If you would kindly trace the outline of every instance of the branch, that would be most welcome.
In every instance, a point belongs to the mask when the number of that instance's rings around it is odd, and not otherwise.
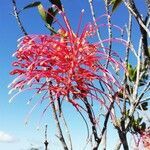
[[[111,18],[109,8],[109,2],[110,4],[109,0],[106,0],[105,2],[106,10],[107,15],[108,14],[107,18],[108,26],[108,31],[109,39],[113,38],[112,37],[112,31],[111,22]],[[112,45],[112,41],[110,40],[108,44],[109,51],[108,52],[108,57],[109,58],[111,54]],[[109,63],[109,59],[108,59],[107,60],[106,65],[106,69],[108,67]]]
[[[99,140],[100,140],[98,136],[96,125],[96,123],[95,123],[91,108],[91,105],[89,103],[87,98],[84,98],[84,101],[83,101],[85,105],[87,110],[88,116],[92,125],[92,130],[94,137],[94,139],[96,143],[95,148],[94,146],[93,150],[97,150],[98,147],[100,143]]]
[[[64,116],[63,111],[61,111],[61,117],[63,122],[66,129],[67,134],[70,146],[70,150],[73,150],[72,143],[72,141],[70,133],[66,120]]]
[[[105,51],[102,40],[100,34],[98,27],[97,29],[98,26],[96,22],[96,17],[95,16],[93,4],[93,0],[89,0],[89,3],[90,7],[93,20],[94,24],[96,28],[97,35],[99,42],[100,40],[101,46],[102,47],[104,52],[105,52]]]
[[[138,97],[138,101],[140,101],[143,97],[145,93],[146,93],[150,86],[150,81],[149,81],[141,93],[142,94]]]
[[[105,119],[103,127],[101,134],[101,136],[99,140],[99,143],[101,143],[101,141],[105,132],[106,132],[107,128],[107,126],[110,114],[112,108],[114,104],[114,101],[112,101],[109,107],[109,109],[105,117]],[[106,147],[105,148],[106,150]]]
[[[58,117],[56,110],[55,101],[53,99],[52,93],[50,89],[49,89],[48,93],[49,91],[49,97],[52,102],[52,110],[54,118],[56,125],[56,127],[58,131],[58,136],[57,136],[62,144],[62,145],[64,149],[65,150],[70,150],[68,148],[65,140],[63,134],[60,123]],[[50,87],[52,83],[47,79],[48,84]]]
[[[45,125],[45,139],[44,144],[45,146],[45,150],[48,150],[48,144],[49,144],[47,140],[47,125]]]
[[[124,1],[124,3],[128,9],[136,19],[139,25],[141,33],[142,42],[142,46],[144,51],[144,55],[150,59],[150,55],[148,51],[148,47],[147,34],[150,38],[150,31],[146,25],[147,24],[148,16],[146,17],[144,21],[143,20],[137,8],[136,7],[136,6],[133,0],[128,0],[128,3]]]
[[[129,148],[127,140],[127,135],[126,137],[127,132],[126,134],[125,121],[123,117],[123,121],[122,119],[120,123],[121,125],[121,130],[119,126],[116,126],[116,128],[118,132],[119,137],[124,149],[125,150],[129,150]]]
[[[145,0],[146,4],[148,8],[148,15],[150,15],[150,0]]]
[[[24,35],[28,35],[26,31],[23,26],[19,16],[19,13],[17,8],[16,1],[14,0],[12,0],[13,6],[13,13],[17,21],[19,27]]]
[[[124,0],[123,1],[124,3],[127,8],[132,14],[136,19],[138,23],[147,33],[150,38],[150,31],[149,30],[144,23],[144,21],[143,21],[139,12],[137,9],[133,0],[128,0],[128,2],[127,2]]]
[[[61,129],[60,122],[59,122],[58,116],[57,116],[57,113],[56,113],[56,107],[55,107],[55,103],[54,102],[52,103],[52,111],[53,111],[53,115],[56,123],[56,127],[57,127],[58,133],[59,136],[57,136],[59,139],[61,141],[62,145],[63,146],[64,150],[69,150],[65,141],[65,139],[64,139],[63,133],[62,133],[62,129]],[[51,95],[50,95],[51,96]],[[52,97],[51,98],[52,98]]]

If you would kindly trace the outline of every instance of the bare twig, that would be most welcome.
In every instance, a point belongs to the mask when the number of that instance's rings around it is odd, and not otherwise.
[[[126,65],[125,65],[127,69],[127,67],[129,59],[129,53],[131,40],[132,26],[132,15],[129,11],[129,19],[128,23],[127,32],[128,37],[127,42],[128,44],[126,45],[130,45],[126,47],[126,52],[125,61]],[[123,95],[124,99],[123,109],[122,113],[123,115],[126,114],[126,94],[127,80],[127,76],[125,72],[124,74],[124,91]]]
[[[111,102],[110,106],[109,106],[109,109],[105,117],[105,120],[104,120],[104,125],[103,125],[103,128],[101,132],[101,137],[99,138],[99,143],[101,143],[104,134],[106,134],[106,130],[107,130],[107,124],[108,124],[109,116],[110,116],[111,111],[114,104],[114,101]],[[105,149],[106,149],[106,143],[105,143]],[[106,136],[106,135],[105,135]],[[105,142],[106,142],[106,141]]]
[[[106,12],[108,14],[107,18],[108,26],[108,31],[109,39],[113,38],[112,37],[112,33],[111,20],[110,12],[109,7],[109,2],[110,4],[109,0],[105,0]],[[112,41],[110,40],[108,44],[109,51],[108,52],[108,57],[109,58],[111,54],[112,45]],[[109,59],[108,59],[107,60],[106,65],[106,69],[108,67],[109,63]]]
[[[123,1],[124,3],[127,8],[132,14],[136,19],[138,23],[147,33],[150,38],[150,31],[146,26],[143,20],[142,19],[142,18],[138,10],[135,5],[135,4],[133,0],[128,0],[128,2],[127,2],[124,0]]]
[[[56,127],[58,132],[58,136],[57,136],[60,141],[62,144],[64,150],[69,150],[66,143],[65,139],[63,135],[62,129],[60,124],[56,110],[55,101],[54,102],[52,95],[52,93],[49,89],[48,93],[49,91],[49,97],[52,102],[52,106],[51,104],[52,108],[52,110],[55,122],[56,122]],[[50,87],[52,83],[47,79],[48,84]]]
[[[13,6],[14,7],[13,10],[14,8],[13,13],[17,21],[19,27],[24,35],[28,35],[24,27],[23,26],[19,16],[19,13],[17,8],[16,1],[14,0],[12,0]]]
[[[58,132],[58,136],[57,136],[62,144],[62,145],[64,149],[65,150],[69,150],[65,141],[62,131],[58,117],[56,111],[55,103],[53,101],[52,106],[53,115],[56,123],[56,124]]]
[[[147,35],[150,37],[150,31],[147,26],[147,22],[149,17],[149,13],[148,15],[145,19],[145,21],[140,14],[140,13],[137,8],[135,4],[134,0],[128,0],[128,2],[127,2],[124,0],[123,0],[125,5],[126,5],[127,8],[132,14],[136,19],[138,24],[139,24],[139,26],[141,33],[142,46],[146,60],[147,58],[150,59],[150,55],[148,51],[148,48]]]
[[[96,146],[92,149],[95,150],[98,148],[99,143],[99,139],[97,131],[96,124],[94,120],[93,113],[92,115],[91,107],[87,99],[88,98],[84,98],[84,103],[86,107],[89,118],[92,125],[92,130],[94,137],[94,139],[96,143]]]
[[[125,72],[124,75],[124,86],[123,97],[124,99],[122,111],[122,115],[121,119],[120,124],[116,126],[116,130],[117,129],[120,140],[116,148],[115,149],[115,150],[119,150],[121,146],[122,143],[124,149],[128,150],[129,149],[128,144],[126,133],[127,133],[126,129],[127,129],[125,125],[127,124],[125,124],[126,118],[126,105],[127,103],[126,98],[126,94],[127,80],[127,76]],[[132,16],[130,12],[129,13],[129,18],[127,30],[127,37],[128,35],[127,44],[128,46],[126,48],[126,54],[125,58],[126,68],[129,60],[129,53],[131,42],[132,25]]]
[[[145,0],[148,10],[148,14],[150,15],[150,0]]]
[[[45,125],[45,139],[44,144],[45,146],[45,150],[48,150],[48,144],[49,144],[47,140],[47,125]]]
[[[93,0],[89,0],[89,3],[90,7],[93,20],[94,24],[96,28],[97,35],[99,42],[100,40],[101,46],[101,48],[102,46],[104,51],[105,51],[102,40],[99,30],[97,27],[98,27],[96,20],[95,13],[94,13]]]
[[[144,95],[147,91],[150,86],[150,81],[149,81],[141,93],[138,98],[139,103],[140,101],[143,97]]]
[[[67,134],[70,147],[70,150],[74,149],[73,148],[72,145],[72,141],[70,133],[66,120],[64,116],[63,111],[61,111],[61,117],[63,122],[66,129]]]

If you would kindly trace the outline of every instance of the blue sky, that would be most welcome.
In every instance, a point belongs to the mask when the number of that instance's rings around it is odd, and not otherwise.
[[[0,88],[1,92],[0,97],[0,149],[9,150],[26,150],[32,145],[39,147],[43,147],[44,133],[44,125],[48,123],[48,138],[51,145],[53,145],[52,149],[56,148],[56,147],[60,150],[60,148],[58,140],[54,140],[54,136],[55,130],[50,110],[48,110],[41,122],[41,125],[39,130],[36,129],[39,120],[43,109],[44,109],[46,104],[38,107],[32,114],[30,118],[27,127],[24,123],[25,117],[32,107],[34,103],[30,105],[26,105],[28,98],[32,95],[29,93],[22,94],[15,98],[15,100],[11,105],[8,102],[11,96],[8,93],[9,89],[7,88],[8,84],[15,78],[8,75],[12,68],[11,64],[13,61],[12,54],[16,51],[17,39],[21,37],[22,35],[14,17],[11,13],[13,8],[12,5],[11,0],[1,0],[0,9],[0,72]],[[68,16],[74,29],[76,29],[78,24],[80,13],[83,8],[85,9],[85,13],[83,21],[84,23],[91,20],[91,16],[89,7],[88,0],[62,0],[63,3]],[[69,126],[71,127],[71,132],[75,140],[76,150],[80,149],[83,144],[82,142],[86,133],[86,130],[80,130],[86,127],[82,121],[80,124],[80,117],[76,114],[74,109],[70,108],[70,105],[66,104],[64,107],[66,116],[69,122]],[[23,22],[24,27],[26,28],[27,32],[33,34],[48,33],[36,9],[25,10],[21,15],[21,18]],[[114,23],[118,25],[123,26],[127,20],[127,13],[122,5],[118,10],[120,12],[114,14],[113,19]],[[104,15],[104,6],[102,0],[95,0],[96,16]],[[33,1],[31,0],[17,0],[18,7],[21,8]],[[46,8],[46,0],[40,0]],[[144,12],[144,6],[140,5],[140,9]],[[140,4],[144,0],[137,0],[136,2]],[[37,100],[35,98],[34,102]],[[79,135],[81,139],[78,138]],[[136,41],[136,37],[134,40]],[[112,141],[113,144],[113,138]]]

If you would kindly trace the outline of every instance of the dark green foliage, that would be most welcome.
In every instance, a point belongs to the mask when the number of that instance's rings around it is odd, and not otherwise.
[[[144,102],[140,104],[141,105],[137,107],[138,109],[143,110],[148,110],[148,102]]]
[[[128,63],[127,66],[127,71],[128,71],[127,75],[130,81],[131,81],[135,82],[136,80],[137,68],[135,67],[134,69],[131,64]]]
[[[36,1],[38,2],[34,2],[29,4],[23,8],[23,10],[35,7],[37,7],[38,10],[41,17],[44,21],[47,28],[53,33],[58,33],[53,29],[52,25],[54,21],[54,17],[57,15],[58,11],[58,9],[56,8],[51,7],[47,10],[44,8],[40,1]],[[58,0],[54,1],[56,2],[52,1],[51,2],[51,3],[56,5],[59,9],[62,9],[61,4],[62,3]]]
[[[148,70],[147,66],[145,65],[146,66],[142,65],[141,66],[142,69],[140,69],[140,74],[139,85],[137,86],[143,86],[143,85],[147,84],[147,80],[149,79]],[[129,81],[133,82],[134,84],[136,82],[137,72],[137,67],[133,68],[131,64],[128,63],[127,68],[127,75],[129,79]]]
[[[61,11],[62,9],[62,4],[60,0],[49,0],[52,4],[56,5]]]
[[[134,116],[128,118],[130,118],[129,130],[132,132],[136,133],[140,133],[140,132],[145,130],[146,128],[146,124],[147,123],[143,122],[142,123],[143,117],[139,117],[136,119],[135,120]]]
[[[28,9],[29,8],[36,7],[42,3],[39,1],[35,2],[33,2],[24,7],[23,9]]]
[[[113,13],[120,4],[121,4],[122,0],[111,0],[110,4],[112,5],[112,11]]]
[[[51,7],[51,8],[48,9],[48,13],[46,15],[46,22],[51,26],[53,22],[54,18],[58,12],[58,10]]]

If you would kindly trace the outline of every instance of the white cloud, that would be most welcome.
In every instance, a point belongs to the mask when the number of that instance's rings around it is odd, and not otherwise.
[[[16,139],[11,135],[2,131],[0,131],[0,143],[11,143],[16,141]]]

